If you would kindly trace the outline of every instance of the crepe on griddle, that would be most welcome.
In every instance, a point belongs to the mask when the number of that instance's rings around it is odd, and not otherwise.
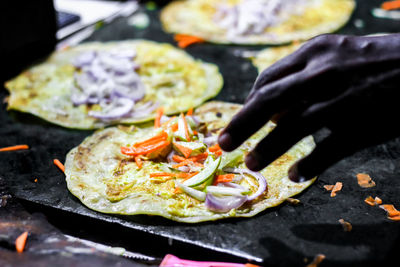
[[[164,28],[167,32],[194,35],[210,42],[229,44],[278,44],[287,43],[294,40],[305,40],[320,34],[334,32],[343,26],[349,19],[355,7],[355,0],[243,0],[189,0],[187,1],[175,1],[169,4],[162,10],[161,19]]]
[[[96,132],[87,138],[77,147],[71,150],[66,157],[65,172],[68,189],[85,205],[91,209],[101,212],[128,215],[144,214],[161,216],[179,222],[194,223],[232,217],[251,217],[270,207],[277,206],[288,198],[299,193],[312,184],[315,179],[300,183],[295,183],[289,180],[287,174],[290,167],[293,163],[311,152],[315,145],[311,136],[305,138],[294,146],[290,150],[260,172],[266,179],[268,186],[258,197],[226,212],[217,212],[207,208],[205,202],[197,199],[184,191],[176,191],[176,187],[195,178],[185,179],[174,177],[162,177],[152,176],[152,173],[175,172],[177,176],[183,173],[170,166],[164,157],[151,160],[144,160],[140,168],[134,159],[121,153],[121,147],[128,146],[135,148],[135,143],[142,143],[146,139],[160,132],[160,128],[154,128],[152,124],[148,123],[134,128],[118,127],[111,127]],[[209,102],[199,107],[194,114],[199,126],[196,130],[207,129],[208,138],[213,139],[240,109],[242,105],[220,102]],[[221,156],[222,161],[235,153],[235,159],[229,167],[245,169],[244,156],[256,143],[274,128],[274,124],[270,122],[232,153],[223,152]],[[251,196],[261,185],[254,176],[242,174],[235,175],[236,187],[248,188],[251,192],[246,192]],[[209,145],[206,151],[213,151]],[[207,187],[195,191],[208,190]],[[208,157],[213,153],[209,152]]]
[[[33,114],[55,124],[70,128],[89,129],[95,129],[114,124],[123,123],[137,123],[154,119],[156,106],[163,106],[166,113],[171,114],[184,111],[201,104],[206,100],[218,94],[222,87],[223,80],[217,66],[194,59],[186,53],[168,44],[163,44],[142,40],[99,43],[86,43],[60,51],[55,52],[45,61],[28,69],[18,76],[4,84],[10,93],[8,101],[8,109],[12,109]],[[77,87],[77,79],[83,70],[76,67],[73,63],[76,58],[93,56],[89,53],[96,53],[102,55],[106,53],[118,53],[122,51],[135,53],[134,63],[129,61],[130,64],[137,64],[130,74],[138,76],[145,89],[144,97],[134,103],[133,113],[119,118],[105,119],[90,116],[90,114],[102,112],[102,106],[97,102],[75,105],[71,100],[73,89]],[[90,88],[96,95],[96,90],[105,83],[98,82],[94,88]],[[104,71],[96,69],[98,75],[103,75]],[[117,67],[122,67],[122,62],[116,61]],[[115,97],[114,91],[108,97]],[[139,114],[135,110],[142,110]],[[131,105],[133,101],[127,100]],[[143,110],[147,110],[147,114]]]

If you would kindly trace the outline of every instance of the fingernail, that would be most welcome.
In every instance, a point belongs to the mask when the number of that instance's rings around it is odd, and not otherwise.
[[[255,157],[253,153],[249,153],[246,157],[245,160],[246,166],[251,170],[258,170],[259,168],[259,162],[256,157]]]
[[[218,141],[218,142],[221,148],[223,149],[227,149],[231,146],[232,142],[232,139],[229,133],[223,133],[219,136]]]

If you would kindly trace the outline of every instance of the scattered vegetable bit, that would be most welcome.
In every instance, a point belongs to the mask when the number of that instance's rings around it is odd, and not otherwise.
[[[297,205],[300,204],[301,201],[299,199],[291,198],[287,198],[286,201],[293,205]]]
[[[391,216],[387,218],[394,221],[400,221],[400,215],[396,215],[398,216]]]
[[[189,158],[192,152],[192,149],[189,148],[185,146],[179,145],[181,144],[174,143],[174,147],[175,145],[179,150],[180,151],[181,151],[185,158]]]
[[[374,199],[376,204],[380,205],[381,203],[382,205],[382,199],[378,198],[380,197],[375,197],[375,199]]]
[[[400,7],[400,0],[397,0],[393,1],[387,1],[383,3],[382,2],[381,8],[385,10],[390,10],[399,9]]]
[[[192,116],[193,112],[193,108],[190,108],[187,112],[186,116]]]
[[[15,246],[18,253],[22,253],[25,247],[27,238],[28,236],[28,232],[26,231],[19,236],[18,237],[15,242]]]
[[[379,197],[375,197],[375,199],[370,196],[368,197],[363,201],[367,204],[371,206],[374,206],[382,204],[382,201]]]
[[[334,185],[324,185],[324,188],[328,191],[332,191],[332,190],[334,187]]]
[[[156,114],[155,120],[154,123],[154,128],[159,128],[161,125],[160,121],[162,116],[164,112],[164,111],[163,107],[161,107],[157,109]]]
[[[389,204],[385,204],[378,206],[383,209],[388,213],[388,217],[393,217],[400,216],[400,211],[397,210],[394,206],[395,205]]]
[[[152,173],[151,172],[150,177],[167,177],[165,176],[183,178],[187,179],[192,177],[198,173],[199,172],[189,173],[175,173],[162,172],[158,173]]]
[[[205,40],[199,37],[183,34],[177,34],[174,36],[174,40],[178,42],[178,46],[181,48],[185,48],[193,44],[198,43],[203,43],[204,41]]]
[[[183,193],[182,189],[180,187],[176,187],[173,191],[174,195],[175,194]]]
[[[53,162],[62,172],[65,172],[65,168],[63,164],[57,159],[54,159]]]
[[[141,156],[136,156],[134,159],[139,169],[141,169],[143,165],[143,163],[141,159]]]
[[[215,179],[213,184],[216,185],[219,183],[231,182],[234,179],[235,175],[233,174],[225,174],[221,175],[217,175]]]
[[[342,226],[344,231],[346,232],[350,232],[352,230],[352,226],[351,223],[348,222],[343,219],[340,219],[338,220],[339,222]]]
[[[36,179],[35,177],[34,182],[37,183],[38,181],[37,177]]]
[[[325,255],[323,254],[317,254],[314,258],[312,262],[305,267],[316,267],[325,259]]]
[[[341,182],[336,182],[336,183],[333,188],[331,192],[331,196],[330,194],[331,197],[335,197],[337,192],[338,192],[342,189],[343,185]]]
[[[355,176],[357,176],[358,183],[361,187],[366,188],[374,187],[376,184],[371,178],[368,174],[363,173],[359,173]]]
[[[186,118],[183,114],[182,112],[181,116],[183,120],[184,124],[184,128],[186,140],[189,141],[190,141],[190,136],[188,128],[188,124],[187,123]]]
[[[210,147],[209,148],[210,153],[211,152],[215,152],[221,150],[220,146],[218,145],[220,144],[216,144]]]
[[[16,146],[12,146],[0,148],[0,152],[11,151],[24,150],[29,149],[29,146],[27,145],[14,145]]]

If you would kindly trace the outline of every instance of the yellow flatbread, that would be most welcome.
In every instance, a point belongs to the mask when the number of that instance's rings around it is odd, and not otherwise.
[[[253,0],[189,0],[185,1],[175,1],[166,6],[161,13],[161,19],[164,29],[168,32],[192,35],[200,37],[210,42],[229,44],[278,44],[287,43],[296,40],[306,40],[320,34],[334,32],[343,26],[349,19],[355,7],[355,0],[311,0],[307,1],[301,0],[297,1]],[[238,6],[242,11],[241,16],[234,15],[237,10],[225,12]],[[232,34],[233,25],[237,25],[238,33]],[[221,23],[221,18],[226,18],[227,14],[232,16]],[[277,7],[281,8],[280,13],[274,14]],[[259,20],[257,16],[262,17],[262,11],[267,16]],[[252,11],[248,5],[252,5]],[[254,30],[257,26],[261,28]],[[280,7],[283,3],[285,7]]]
[[[100,130],[84,140],[80,145],[69,152],[66,159],[65,172],[68,189],[86,206],[99,212],[129,215],[141,214],[158,215],[179,222],[194,223],[233,217],[251,217],[268,208],[277,206],[288,198],[299,193],[312,184],[315,179],[300,183],[291,182],[287,176],[288,170],[293,163],[311,152],[315,145],[311,136],[305,138],[274,162],[260,172],[266,178],[268,185],[267,189],[257,198],[227,212],[216,212],[208,209],[203,201],[198,200],[185,192],[175,192],[178,183],[184,183],[184,179],[176,177],[153,177],[151,173],[173,172],[180,173],[167,164],[165,158],[154,160],[144,160],[141,168],[136,164],[134,159],[121,153],[121,147],[135,144],[155,135],[159,130],[148,124],[137,127],[133,130],[119,127],[111,127],[104,130]],[[231,119],[234,114],[239,111],[241,105],[219,102],[209,102],[198,108],[194,114],[200,122],[201,127],[206,127],[211,136],[216,136],[219,132]],[[269,123],[235,151],[231,152],[240,155],[230,167],[245,168],[243,160],[245,154],[262,138],[274,128],[273,123]],[[260,185],[253,176],[242,175],[246,176],[238,180],[237,184],[250,189],[252,195]],[[223,152],[221,156],[223,160],[233,154]]]
[[[70,128],[89,129],[101,128],[108,125],[123,123],[136,123],[155,119],[155,108],[149,113],[140,115],[134,114],[111,120],[104,120],[90,116],[91,112],[99,112],[103,108],[98,104],[88,104],[74,105],[71,99],[72,89],[76,81],[75,75],[81,71],[73,65],[73,60],[85,53],[93,51],[100,53],[112,51],[133,51],[137,54],[133,61],[140,66],[136,72],[145,88],[144,98],[134,104],[134,110],[139,110],[149,104],[163,106],[165,113],[170,114],[185,111],[192,107],[198,106],[208,99],[218,94],[222,87],[223,80],[217,66],[197,60],[186,53],[168,44],[163,44],[142,40],[101,43],[87,43],[53,53],[46,61],[30,68],[12,80],[7,82],[5,86],[10,93],[8,108],[33,114],[55,124]]]

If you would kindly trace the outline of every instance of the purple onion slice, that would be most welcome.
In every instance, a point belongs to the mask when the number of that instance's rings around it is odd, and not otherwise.
[[[115,98],[111,103],[107,104],[103,104],[103,109],[101,112],[95,111],[89,111],[88,115],[98,119],[105,120],[111,120],[118,119],[125,116],[127,114],[131,111],[135,103],[131,100],[126,98]]]
[[[249,196],[247,196],[247,200],[250,201],[255,199],[261,195],[266,189],[267,191],[267,182],[265,178],[262,174],[258,172],[254,172],[247,169],[235,168],[225,168],[224,170],[225,172],[241,174],[245,173],[251,176],[252,176],[258,180],[259,186],[256,192],[253,194]]]
[[[247,197],[245,196],[227,196],[221,197],[215,196],[209,193],[206,195],[205,206],[210,210],[216,212],[224,213],[241,206],[247,201]]]
[[[84,66],[90,65],[95,58],[96,56],[96,52],[94,51],[89,51],[84,53],[83,53],[73,59],[72,63],[75,67],[80,68],[81,68]]]

